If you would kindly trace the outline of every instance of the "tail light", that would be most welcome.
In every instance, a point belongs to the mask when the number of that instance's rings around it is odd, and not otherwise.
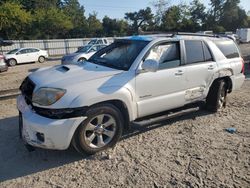
[[[245,71],[245,63],[243,58],[241,58],[242,66],[241,73],[243,73],[244,75]]]
[[[0,56],[0,60],[6,61],[5,60],[5,56],[1,55]]]

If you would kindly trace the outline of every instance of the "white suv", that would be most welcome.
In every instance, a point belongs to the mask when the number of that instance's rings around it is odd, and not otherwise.
[[[137,36],[118,39],[107,47],[99,51],[83,64],[71,65],[60,65],[48,68],[43,68],[31,74],[25,79],[20,87],[22,93],[17,100],[17,106],[20,113],[19,120],[20,133],[27,144],[43,148],[65,150],[72,143],[78,152],[94,153],[115,145],[121,136],[124,129],[128,127],[130,122],[146,116],[177,108],[200,101],[205,101],[207,109],[214,112],[225,106],[227,93],[240,88],[244,81],[244,64],[238,48],[233,40],[226,38],[187,36],[183,34],[170,37],[164,36]]]

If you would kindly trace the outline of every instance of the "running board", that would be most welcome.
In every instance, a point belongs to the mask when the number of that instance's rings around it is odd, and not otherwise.
[[[166,114],[160,115],[155,115],[148,117],[150,116],[143,118],[141,118],[137,120],[133,121],[134,124],[142,126],[152,124],[163,121],[169,119],[184,115],[189,113],[198,111],[201,108],[199,107],[192,107],[194,108],[190,108],[177,111],[172,112],[170,111],[164,113]]]

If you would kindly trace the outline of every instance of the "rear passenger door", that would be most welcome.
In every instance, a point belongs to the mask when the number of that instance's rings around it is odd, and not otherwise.
[[[204,41],[198,40],[186,40],[184,41],[185,51],[185,59],[186,77],[186,81],[188,88],[185,93],[185,98],[187,102],[191,102],[205,98],[206,87],[207,88],[208,88],[213,79],[213,76],[217,68],[217,64],[216,63],[213,59],[213,57],[210,50],[208,46]]]
[[[38,61],[39,54],[39,50],[38,49],[30,48],[29,51],[29,60],[32,62]]]

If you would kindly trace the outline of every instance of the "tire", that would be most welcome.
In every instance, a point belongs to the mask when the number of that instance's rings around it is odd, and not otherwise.
[[[43,56],[39,56],[38,61],[40,63],[44,63],[45,61],[45,57]]]
[[[78,59],[78,62],[82,62],[88,60],[86,58],[82,57]]]
[[[206,109],[212,112],[216,112],[224,107],[226,107],[227,88],[227,86],[224,80],[216,80],[212,85],[209,91],[208,95],[206,99]]]
[[[86,115],[88,118],[81,123],[75,133],[72,142],[73,145],[78,152],[82,154],[94,154],[101,151],[114,146],[118,142],[122,135],[124,124],[124,119],[120,111],[114,105],[110,104],[104,104],[98,105],[93,107],[87,111]]]
[[[13,67],[14,66],[18,63],[17,62],[15,59],[12,59],[8,60],[8,65]]]

